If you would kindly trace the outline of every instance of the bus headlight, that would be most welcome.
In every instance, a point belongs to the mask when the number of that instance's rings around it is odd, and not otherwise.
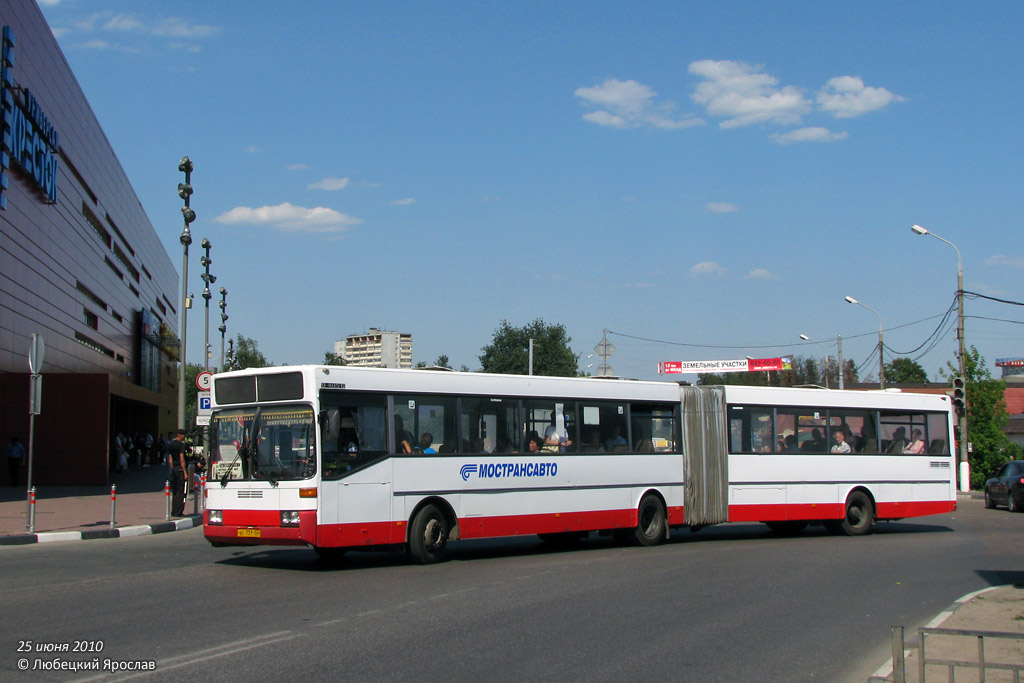
[[[299,511],[281,511],[281,527],[298,527],[300,522],[300,515]]]
[[[211,525],[223,525],[223,511],[219,510],[208,510],[208,523]]]

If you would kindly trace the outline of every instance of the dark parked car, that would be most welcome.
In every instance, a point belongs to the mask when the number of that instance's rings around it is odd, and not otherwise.
[[[1011,512],[1017,512],[1024,511],[1024,461],[1010,461],[1002,466],[997,472],[994,477],[987,480],[984,489],[985,504],[986,508],[993,508],[999,505],[1006,505]]]

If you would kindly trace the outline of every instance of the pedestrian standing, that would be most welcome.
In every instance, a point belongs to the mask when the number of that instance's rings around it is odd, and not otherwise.
[[[26,457],[25,448],[20,442],[17,436],[10,437],[10,444],[6,449],[7,460],[11,483],[11,487],[18,487],[19,472]]]
[[[168,462],[171,472],[172,502],[171,516],[179,517],[183,516],[185,499],[185,476],[186,468],[185,439],[186,433],[184,429],[178,429],[173,440],[170,441],[168,449]]]

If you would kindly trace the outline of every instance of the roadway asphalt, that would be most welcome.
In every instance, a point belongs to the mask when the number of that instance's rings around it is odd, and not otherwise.
[[[24,488],[0,488],[0,545],[26,545],[34,543],[78,541],[100,538],[112,538],[161,533],[201,526],[202,518],[192,497],[186,501],[186,516],[167,520],[169,509],[165,492],[168,473],[163,465],[135,469],[112,475],[112,484],[116,485],[115,522],[111,525],[111,490],[108,486],[39,487],[36,494],[34,533],[27,532],[27,502]],[[1024,634],[1024,586],[998,586],[965,596],[935,617],[927,626],[932,628],[965,629]],[[904,634],[907,642],[906,661],[907,682],[916,680],[917,634],[911,631]],[[1024,663],[1024,640],[1007,644],[1008,651],[1001,653],[1011,663]],[[893,680],[892,660],[878,668],[873,681]],[[950,658],[971,659],[971,654],[950,651]],[[971,494],[960,494],[962,503],[970,499]],[[972,640],[963,647],[975,648]]]

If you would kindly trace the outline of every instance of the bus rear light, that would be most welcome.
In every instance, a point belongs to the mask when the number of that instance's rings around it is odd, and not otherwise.
[[[300,511],[281,511],[281,527],[298,527],[300,522]]]
[[[208,510],[208,523],[211,525],[223,525],[223,511],[219,510]]]
[[[299,488],[299,498],[317,498],[317,488]]]

